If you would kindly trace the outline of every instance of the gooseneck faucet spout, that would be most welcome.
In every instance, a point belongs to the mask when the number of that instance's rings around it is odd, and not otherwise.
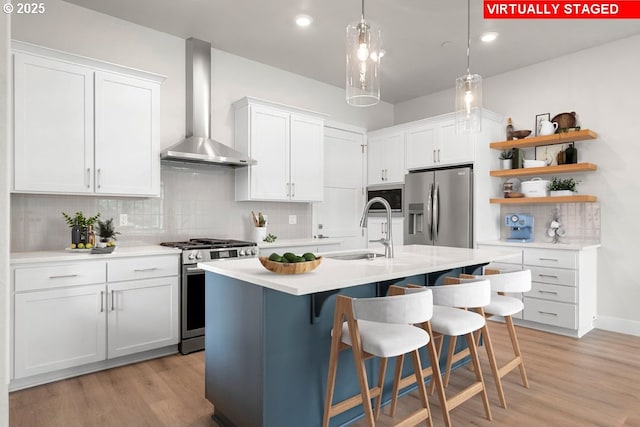
[[[394,258],[392,235],[391,208],[388,202],[384,198],[378,197],[374,197],[368,201],[364,208],[362,216],[360,221],[360,225],[362,228],[366,228],[368,224],[368,215],[370,206],[375,203],[380,203],[384,206],[386,213],[387,228],[386,233],[386,237],[384,236],[378,240],[369,240],[369,242],[378,242],[385,246],[385,258]]]

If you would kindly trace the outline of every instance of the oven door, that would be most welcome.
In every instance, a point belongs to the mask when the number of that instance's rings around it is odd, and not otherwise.
[[[183,266],[181,297],[181,340],[205,335],[205,271],[194,265]]]

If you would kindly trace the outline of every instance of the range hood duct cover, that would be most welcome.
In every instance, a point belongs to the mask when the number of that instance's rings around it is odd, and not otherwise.
[[[161,159],[188,162],[234,166],[235,167],[256,164],[254,160],[224,144],[210,138],[211,132],[211,44],[194,38],[187,38],[186,44],[186,139],[161,152]]]

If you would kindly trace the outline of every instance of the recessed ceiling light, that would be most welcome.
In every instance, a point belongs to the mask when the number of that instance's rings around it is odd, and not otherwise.
[[[492,42],[496,40],[498,36],[498,33],[496,32],[487,32],[483,34],[482,34],[480,38],[482,42]]]
[[[301,27],[308,27],[313,22],[313,18],[307,15],[297,15],[295,19],[296,24]]]

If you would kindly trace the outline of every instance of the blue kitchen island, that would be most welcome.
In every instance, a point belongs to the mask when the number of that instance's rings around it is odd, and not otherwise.
[[[395,259],[345,260],[324,258],[320,266],[313,271],[299,275],[277,275],[263,268],[258,259],[246,259],[198,264],[206,271],[205,396],[214,406],[214,419],[224,426],[249,427],[321,427],[335,299],[337,293],[357,297],[372,297],[385,294],[389,284],[393,282],[427,284],[430,274],[475,267],[514,256],[514,251],[467,249],[413,245],[395,248]],[[351,353],[346,351],[341,353],[334,402],[359,392]],[[362,407],[358,406],[332,419],[331,426],[343,425],[362,416]],[[389,364],[383,402],[389,399],[394,365],[393,361]],[[378,360],[369,360],[370,381],[375,381]],[[428,357],[423,354],[424,366],[428,365]]]

